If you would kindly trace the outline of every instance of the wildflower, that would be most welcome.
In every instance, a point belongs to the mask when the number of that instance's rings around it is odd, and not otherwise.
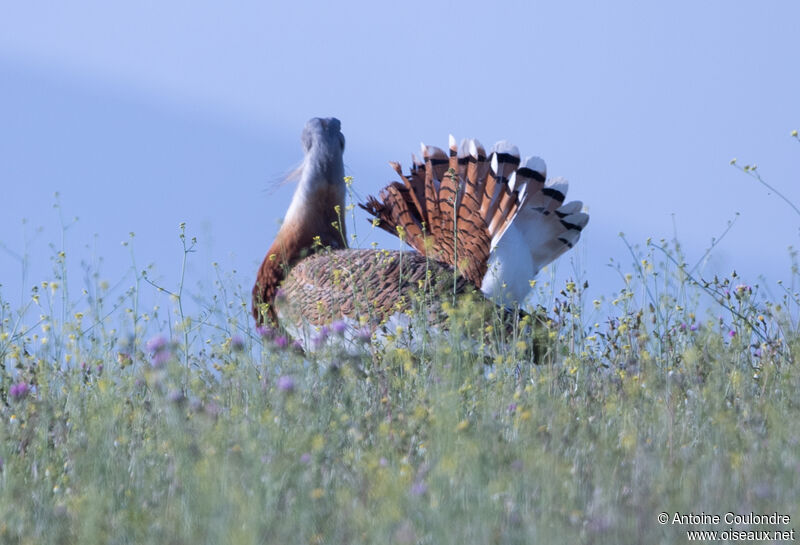
[[[9,390],[9,394],[13,400],[20,400],[26,397],[30,390],[28,383],[21,382],[11,386]]]
[[[312,337],[311,341],[314,348],[317,349],[321,348],[325,342],[326,338],[326,337],[320,334],[319,334]]]
[[[371,342],[372,337],[372,333],[368,327],[364,326],[358,330],[356,334],[356,338],[363,343],[367,343]]]
[[[381,467],[385,467],[388,465],[388,461],[385,457],[381,457],[379,460],[379,464]]]
[[[311,499],[317,500],[318,499],[322,498],[324,495],[324,490],[321,488],[316,488],[311,491],[310,495]]]
[[[681,323],[679,327],[681,331],[685,331],[687,328],[687,324],[685,323]]]
[[[791,136],[797,138],[798,136],[798,130],[796,129],[791,131]]]
[[[168,349],[164,349],[157,352],[152,355],[151,359],[151,363],[152,367],[157,368],[163,367],[165,363],[169,360],[171,355]]]
[[[117,360],[121,368],[124,368],[132,364],[132,359],[129,353],[121,352],[117,356]]]
[[[426,484],[422,481],[418,481],[413,484],[411,488],[411,494],[415,496],[422,496],[427,492],[428,488]]]
[[[277,347],[281,349],[285,349],[288,345],[288,339],[284,336],[280,336],[276,338],[274,342]]]
[[[347,326],[343,320],[338,320],[331,323],[331,328],[336,335],[342,336],[346,330]]]
[[[171,355],[167,339],[161,335],[157,335],[146,342],[146,348],[151,354],[151,365],[155,368],[160,368],[170,359]]]
[[[734,330],[730,330],[728,334],[730,336],[728,337],[734,338],[736,335],[736,331]]]
[[[306,452],[301,455],[300,460],[301,463],[306,464],[310,463],[311,459],[311,457],[310,453]]]
[[[161,350],[167,346],[167,341],[165,337],[161,335],[157,335],[146,342],[146,349],[150,352],[157,352]]]
[[[270,327],[265,325],[260,325],[256,327],[256,331],[262,338],[271,339],[273,338],[275,334],[274,330]]]
[[[215,417],[219,415],[222,410],[220,406],[213,401],[209,401],[211,402],[205,403],[203,407],[205,414],[211,417]]]
[[[510,403],[507,408],[508,412],[512,412],[516,411],[517,407],[517,404],[515,403]]]
[[[293,378],[289,376],[281,376],[277,381],[277,386],[280,391],[287,393],[292,393],[295,388],[295,383]]]
[[[185,397],[183,393],[179,390],[171,390],[167,396],[168,401],[174,404],[179,405],[185,401]]]
[[[100,362],[97,366],[97,370],[98,376],[102,375],[104,367],[105,366],[101,363]]]
[[[699,330],[698,329],[699,327],[697,323],[692,323],[691,327],[690,325],[690,330],[693,331]]]
[[[232,335],[230,345],[233,350],[238,352],[243,350],[245,346],[244,339],[239,335]]]

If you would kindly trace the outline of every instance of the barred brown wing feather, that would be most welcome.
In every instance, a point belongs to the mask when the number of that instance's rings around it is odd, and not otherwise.
[[[302,260],[292,268],[282,285],[275,303],[277,312],[299,326],[303,322],[318,325],[327,324],[344,317],[374,325],[378,325],[390,315],[409,308],[415,294],[421,289],[429,289],[435,294],[434,301],[443,300],[447,293],[453,294],[452,274],[443,266],[427,259],[417,252],[348,249],[314,254]],[[466,278],[457,279],[457,293],[470,290],[470,284]]]

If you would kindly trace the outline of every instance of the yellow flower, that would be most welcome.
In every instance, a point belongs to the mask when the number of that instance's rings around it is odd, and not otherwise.
[[[456,427],[456,431],[460,432],[466,430],[469,426],[469,422],[467,419],[463,419],[465,420],[460,421]]]
[[[632,449],[636,444],[637,440],[635,433],[624,433],[620,439],[620,443],[622,447],[628,450]]]
[[[323,489],[321,488],[314,488],[310,493],[310,497],[315,500],[319,499],[323,497],[325,493]]]

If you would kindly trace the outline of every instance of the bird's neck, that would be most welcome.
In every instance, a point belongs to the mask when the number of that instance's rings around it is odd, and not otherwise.
[[[305,166],[299,185],[295,192],[283,223],[267,256],[274,252],[277,256],[277,260],[290,266],[309,253],[324,248],[338,249],[347,247],[344,214],[345,187],[342,174],[323,172],[312,163]]]
[[[256,286],[260,291],[258,298],[262,304],[268,304],[267,313],[274,322],[277,317],[274,312],[273,303],[278,288],[292,267],[299,261],[310,254],[327,248],[340,249],[347,247],[344,213],[345,188],[342,176],[329,180],[330,173],[315,172],[313,165],[306,165],[284,221],[259,270]]]

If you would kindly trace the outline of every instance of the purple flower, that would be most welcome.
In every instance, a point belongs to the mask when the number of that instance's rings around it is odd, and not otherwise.
[[[26,397],[30,390],[28,383],[21,382],[11,386],[9,390],[9,394],[13,400],[20,400]]]
[[[171,355],[169,350],[164,349],[154,353],[151,358],[151,364],[153,368],[159,368],[163,367],[170,358]]]
[[[98,375],[102,375],[103,369],[104,369],[104,365],[101,363],[100,362],[97,366],[97,371]]]
[[[381,457],[379,460],[379,464],[381,467],[385,467],[388,465],[388,461],[385,457]]]
[[[287,393],[292,393],[295,388],[295,383],[293,378],[289,376],[280,376],[277,381],[277,388],[281,391]]]
[[[244,340],[240,335],[236,334],[231,337],[230,345],[233,350],[238,352],[244,350],[245,345]]]
[[[335,334],[341,336],[345,333],[347,326],[346,322],[342,320],[338,320],[331,323],[331,328]]]
[[[209,401],[208,403],[204,404],[203,408],[206,415],[211,417],[215,417],[219,415],[223,409],[213,401]]]
[[[300,460],[301,463],[306,464],[310,463],[311,459],[311,457],[310,453],[306,452],[301,455]]]
[[[690,327],[691,332],[692,331],[694,331],[698,330],[699,327],[697,323],[693,323]]]
[[[311,340],[312,346],[316,349],[318,349],[322,347],[325,342],[326,338],[326,337],[321,335],[315,335]]]
[[[274,341],[274,342],[277,347],[281,349],[285,349],[288,345],[289,344],[288,339],[284,336],[278,336]]]
[[[167,396],[168,401],[175,404],[182,404],[185,399],[183,393],[179,390],[171,390]]]
[[[741,284],[736,286],[735,290],[735,294],[738,299],[742,299],[752,294],[752,288],[747,285]]]
[[[256,327],[256,331],[262,338],[271,339],[275,336],[275,331],[271,327],[264,325],[259,325]]]
[[[422,481],[418,481],[413,484],[411,488],[411,494],[415,496],[422,496],[427,492],[428,488],[426,484]]]
[[[508,406],[508,411],[511,412],[512,412],[516,411],[517,407],[517,404],[515,403],[510,403]]]
[[[728,334],[730,338],[731,337],[732,338],[736,336],[736,331],[734,330],[730,330]]]
[[[146,342],[146,348],[151,354],[151,365],[155,368],[160,368],[170,359],[171,355],[167,339],[161,335],[157,335]]]
[[[685,323],[681,323],[679,327],[679,328],[681,331],[685,331],[687,328],[687,324]]]
[[[153,353],[157,352],[166,348],[168,343],[166,338],[161,335],[157,335],[146,342],[146,348],[149,352]]]
[[[356,338],[363,343],[367,343],[371,342],[372,338],[372,333],[369,327],[364,326],[357,331]]]

